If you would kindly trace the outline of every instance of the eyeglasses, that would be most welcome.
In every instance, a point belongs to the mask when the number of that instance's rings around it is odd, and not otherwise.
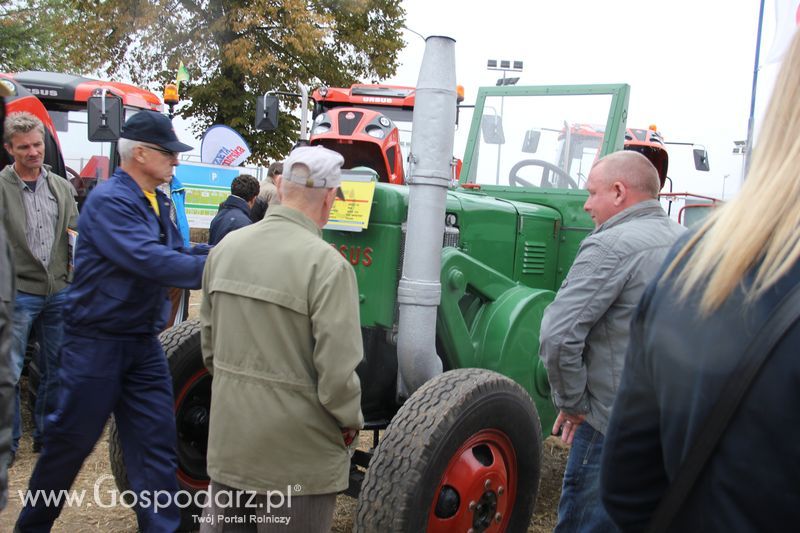
[[[161,153],[165,155],[170,158],[177,158],[180,153],[168,150],[167,150],[160,147],[148,145],[143,143],[141,146]]]

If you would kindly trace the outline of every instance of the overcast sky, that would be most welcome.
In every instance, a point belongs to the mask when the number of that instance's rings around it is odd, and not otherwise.
[[[407,27],[422,35],[444,35],[455,38],[457,82],[466,88],[466,103],[473,102],[479,86],[494,85],[501,72],[486,70],[487,59],[523,60],[523,68],[518,85],[606,83],[628,83],[631,87],[628,126],[645,128],[655,123],[667,141],[699,142],[708,148],[711,165],[710,173],[695,173],[674,156],[671,167],[676,190],[686,189],[721,197],[724,175],[731,175],[726,183],[726,197],[738,188],[741,175],[741,156],[732,155],[733,140],[745,140],[750,103],[760,0],[671,0],[667,2],[646,2],[635,0],[495,0],[480,3],[446,0],[405,0]],[[425,42],[413,33],[405,32],[407,46],[401,55],[402,65],[391,82],[403,85],[416,85]],[[768,57],[775,32],[774,0],[766,0],[761,58]],[[758,114],[763,112],[778,65],[762,65],[758,94]]]
[[[478,3],[450,0],[404,0],[408,28],[422,35],[445,35],[455,39],[457,82],[465,87],[467,104],[473,103],[479,86],[494,85],[501,72],[486,70],[487,59],[523,60],[524,68],[518,85],[626,83],[631,86],[628,126],[645,128],[655,123],[667,141],[692,142],[707,146],[712,170],[707,173],[694,172],[687,152],[672,155],[669,169],[677,191],[689,191],[721,197],[724,181],[726,198],[737,190],[741,179],[742,157],[732,154],[733,140],[745,140],[750,104],[760,0],[671,0],[667,2],[608,0],[496,0]],[[757,118],[763,113],[779,63],[768,63],[776,30],[774,0],[766,0],[759,79]],[[401,67],[389,83],[414,86],[417,80],[424,49],[424,40],[410,31],[404,31],[407,46],[400,54]],[[463,149],[467,127],[457,134],[456,150]],[[190,136],[181,119],[175,119],[180,137]],[[776,0],[795,9],[799,0]]]

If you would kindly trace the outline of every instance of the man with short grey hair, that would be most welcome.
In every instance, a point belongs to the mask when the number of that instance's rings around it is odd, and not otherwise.
[[[284,164],[285,173],[277,185],[282,204],[271,207],[264,220],[231,233],[210,253],[203,279],[203,296],[200,313],[202,350],[206,366],[213,374],[207,467],[212,482],[201,533],[227,531],[225,522],[270,524],[279,516],[290,521],[285,525],[259,526],[259,531],[318,533],[330,531],[337,493],[348,487],[350,462],[347,448],[364,422],[360,408],[361,387],[355,370],[363,356],[357,285],[352,266],[320,236],[339,191],[342,156],[323,147],[302,147],[294,150]],[[269,494],[291,497],[291,504],[269,508]],[[249,491],[254,498],[224,498],[240,491]],[[252,503],[223,506],[219,501]]]
[[[3,223],[14,254],[17,290],[14,308],[12,349],[12,368],[17,389],[11,455],[13,461],[21,434],[19,384],[29,338],[32,332],[39,345],[38,366],[40,374],[40,382],[34,411],[33,450],[37,453],[42,446],[46,414],[54,409],[58,394],[59,351],[63,332],[63,307],[66,289],[72,278],[72,266],[68,231],[77,227],[77,209],[69,182],[51,171],[44,163],[45,149],[43,124],[38,118],[28,112],[12,113],[6,119],[4,129],[4,146],[15,161],[0,171],[0,211],[4,212]]]
[[[595,163],[589,174],[587,185],[589,196],[584,206],[597,227],[581,244],[575,260],[554,301],[545,311],[541,326],[539,354],[547,369],[554,403],[560,411],[552,431],[572,445],[564,477],[555,532],[616,531],[602,505],[599,494],[599,472],[603,438],[619,382],[629,339],[629,325],[632,314],[646,286],[654,277],[671,246],[685,229],[669,218],[657,200],[660,184],[656,169],[645,156],[633,151],[619,151],[611,154]]]
[[[109,180],[95,187],[82,209],[76,253],[78,269],[65,301],[65,332],[61,355],[61,395],[46,436],[43,450],[30,478],[29,492],[58,494],[70,488],[86,457],[90,454],[112,412],[119,434],[127,476],[134,497],[139,530],[148,533],[178,530],[181,515],[175,497],[178,491],[173,388],[167,361],[158,338],[169,316],[167,287],[199,288],[208,249],[207,245],[185,248],[181,234],[170,218],[171,200],[156,187],[170,181],[180,153],[192,148],[178,140],[169,118],[154,111],[141,111],[126,120],[119,143],[121,162]],[[17,523],[19,531],[50,531],[65,502],[26,501]]]

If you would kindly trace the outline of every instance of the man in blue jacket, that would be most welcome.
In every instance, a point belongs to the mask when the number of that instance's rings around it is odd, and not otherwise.
[[[243,174],[236,177],[231,184],[231,194],[220,206],[219,210],[210,224],[209,245],[216,245],[230,232],[253,223],[250,214],[259,192],[259,183],[255,177],[247,174]]]
[[[179,525],[179,510],[172,499],[177,491],[176,435],[170,374],[157,334],[163,329],[168,313],[167,287],[199,288],[208,247],[185,248],[178,229],[170,218],[170,199],[155,188],[170,181],[180,153],[192,149],[179,141],[168,118],[158,113],[143,110],[126,121],[118,146],[121,163],[109,181],[98,186],[86,200],[79,223],[74,280],[65,303],[65,331],[61,354],[61,394],[56,412],[51,416],[41,456],[31,477],[30,492],[68,490],[113,412],[119,430],[130,487],[138,495],[136,511],[141,532],[175,531]],[[41,499],[34,505],[26,504],[16,524],[19,531],[49,531],[62,506],[45,504]]]

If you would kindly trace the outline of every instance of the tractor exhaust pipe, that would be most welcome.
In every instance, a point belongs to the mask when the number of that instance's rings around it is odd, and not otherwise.
[[[451,181],[457,103],[454,48],[455,42],[451,37],[431,36],[426,39],[426,46],[417,85],[409,163],[409,202],[402,276],[398,286],[399,325],[397,345],[398,361],[398,398],[406,398],[427,381],[442,372],[442,362],[436,351],[436,318],[441,296],[440,270],[447,194]]]

